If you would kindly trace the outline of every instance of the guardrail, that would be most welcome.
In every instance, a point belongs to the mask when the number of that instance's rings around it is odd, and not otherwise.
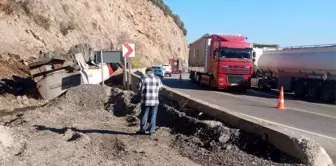
[[[297,158],[307,165],[318,166],[332,166],[333,162],[330,157],[326,152],[324,148],[316,142],[310,139],[301,137],[302,138],[293,137],[279,130],[280,126],[270,125],[265,123],[265,122],[249,118],[233,112],[230,112],[221,107],[206,102],[195,98],[186,94],[177,91],[166,86],[164,86],[160,94],[178,103],[182,103],[187,107],[194,109],[209,115],[232,126],[240,129],[246,132],[262,136],[267,138],[270,143],[282,151],[292,156]],[[136,90],[136,85],[140,78],[138,74],[140,74],[144,72],[138,71],[136,74],[132,73],[132,90]]]

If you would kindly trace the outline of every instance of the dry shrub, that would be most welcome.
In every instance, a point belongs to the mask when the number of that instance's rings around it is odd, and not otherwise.
[[[60,25],[60,29],[61,33],[65,36],[70,32],[68,31],[74,30],[76,27],[76,23],[75,25],[74,21],[70,21],[66,23],[64,22],[63,21]]]
[[[8,1],[4,1],[0,2],[0,11],[3,11],[6,15],[10,15],[14,13],[15,11],[19,11],[20,10],[20,6],[14,1],[10,0]]]
[[[33,16],[34,18],[35,23],[41,27],[42,27],[46,30],[49,30],[51,26],[51,25],[50,21],[51,22],[49,18],[40,14],[35,15]]]
[[[67,4],[62,4],[62,7],[65,13],[68,14],[69,14],[70,8]]]

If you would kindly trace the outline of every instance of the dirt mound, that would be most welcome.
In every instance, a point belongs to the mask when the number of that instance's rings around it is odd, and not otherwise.
[[[87,84],[89,85],[81,85],[70,89],[66,92],[64,100],[67,102],[71,102],[77,105],[89,108],[100,108],[104,106],[104,104],[108,99],[108,94],[110,90],[110,88],[105,86],[105,87],[98,85],[91,85]]]
[[[28,67],[24,64],[24,60],[20,58],[20,56],[6,53],[8,54],[4,54],[0,55],[0,79],[7,78],[11,78],[13,74],[14,75],[22,77],[27,77],[29,72]]]
[[[139,115],[140,111],[140,98],[139,94],[135,94],[134,92],[130,91],[124,91],[118,88],[112,88],[110,97],[108,101],[105,105],[105,109],[109,111],[114,113],[114,115],[118,116],[133,115]]]
[[[275,165],[297,165],[295,160],[279,151],[260,138],[226,126],[223,124],[197,112],[186,108],[178,110],[175,103],[164,98],[160,98],[161,103],[159,107],[157,133],[153,136],[136,135],[135,133],[139,128],[139,96],[132,92],[122,90],[115,88],[109,88],[92,85],[86,85],[70,89],[66,95],[56,101],[51,102],[45,106],[28,112],[24,112],[17,116],[13,115],[0,117],[0,125],[4,126],[0,131],[5,134],[0,135],[0,143],[8,146],[1,145],[0,154],[4,148],[12,147],[11,151],[6,151],[7,156],[0,162],[6,165],[114,165],[187,165]],[[188,114],[180,111],[180,110],[188,110]],[[103,92],[109,92],[104,98]],[[108,110],[102,108],[103,103]],[[24,144],[16,144],[22,140]],[[104,99],[109,95],[109,100]]]
[[[176,135],[175,140],[171,145],[173,147],[179,147],[179,152],[183,155],[203,165],[233,165],[251,163],[254,165],[281,165],[284,163],[296,165],[298,160],[282,152],[271,145],[261,137],[246,133],[236,129],[226,127],[223,123],[208,119],[213,119],[195,110],[179,107],[178,104],[166,98],[160,97],[160,102],[157,120],[158,126],[170,128],[172,134]],[[138,102],[139,96],[131,92],[124,91],[117,89],[113,89],[111,95],[111,101],[117,101],[113,103],[109,103],[113,106],[113,112],[118,113],[119,116],[133,114],[139,110],[134,110],[134,105],[132,101]],[[138,122],[134,116],[126,116],[126,120],[129,124],[130,127],[134,121]],[[182,112],[176,109],[176,108],[187,111],[186,112]]]
[[[10,128],[5,126],[0,126],[0,163],[4,163],[8,157],[17,156],[23,153],[23,152],[25,148],[26,144],[24,140],[22,135],[13,129]]]

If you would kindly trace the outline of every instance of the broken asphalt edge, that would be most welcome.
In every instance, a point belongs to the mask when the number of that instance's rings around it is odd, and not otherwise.
[[[186,107],[202,112],[211,116],[227,124],[246,132],[262,136],[263,138],[268,139],[268,142],[275,146],[275,147],[288,154],[299,159],[299,160],[305,164],[313,166],[334,166],[333,161],[322,146],[313,140],[308,138],[298,137],[292,136],[278,130],[282,127],[274,124],[270,125],[261,120],[254,119],[246,117],[242,115],[229,111],[224,108],[193,97],[163,85],[163,88],[160,94]],[[135,90],[138,81],[140,77],[137,75],[132,73],[132,77],[131,84],[132,90]]]

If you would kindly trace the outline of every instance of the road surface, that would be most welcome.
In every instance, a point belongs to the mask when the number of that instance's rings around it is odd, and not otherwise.
[[[227,109],[227,110],[236,112],[248,117],[265,121],[282,126],[285,130],[289,131],[293,134],[299,136],[301,135],[312,139],[320,143],[327,151],[334,161],[336,161],[336,105],[330,104],[312,103],[293,99],[291,95],[285,95],[285,104],[286,110],[280,110],[276,109],[278,97],[277,92],[270,93],[259,91],[255,89],[250,89],[247,93],[243,94],[231,93],[223,91],[212,91],[204,87],[202,87],[190,81],[187,74],[183,74],[181,82],[179,79],[179,75],[172,75],[172,77],[167,77],[162,80],[165,85],[197,98],[222,107]]]

